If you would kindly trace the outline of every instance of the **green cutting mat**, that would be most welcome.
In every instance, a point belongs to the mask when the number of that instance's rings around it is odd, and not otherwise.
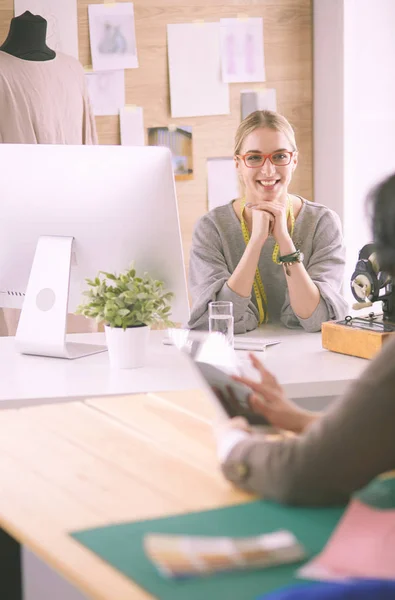
[[[144,535],[149,532],[195,535],[224,536],[252,536],[281,529],[291,530],[306,549],[309,557],[321,551],[345,508],[291,508],[264,501],[257,501],[249,503],[207,511],[139,522],[125,523],[71,533],[71,536],[120,571],[154,596],[161,600],[252,600],[263,594],[279,587],[293,582],[293,574],[300,564],[270,568],[258,571],[236,572],[186,580],[168,580],[159,575],[155,568],[145,556],[142,543]]]

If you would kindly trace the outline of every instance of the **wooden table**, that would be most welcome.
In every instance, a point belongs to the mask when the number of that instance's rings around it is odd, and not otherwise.
[[[19,543],[24,545],[68,580],[89,598],[104,600],[144,600],[152,596],[69,537],[68,532],[117,522],[138,520],[234,504],[252,498],[246,494],[236,490],[224,479],[219,471],[211,425],[215,409],[200,391],[179,392],[118,397],[107,397],[79,402],[38,406],[0,412],[0,527]],[[17,598],[9,593],[7,600]]]

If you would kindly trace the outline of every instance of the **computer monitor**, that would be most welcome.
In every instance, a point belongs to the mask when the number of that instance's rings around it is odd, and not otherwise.
[[[67,312],[74,312],[77,305],[83,301],[82,291],[87,288],[85,278],[95,276],[100,270],[120,273],[134,264],[139,273],[147,272],[153,277],[164,281],[166,289],[174,293],[171,320],[185,324],[189,318],[189,308],[175,188],[170,150],[161,147],[90,146],[0,144],[0,307],[22,308],[16,339],[17,348],[21,353],[71,358],[101,351],[106,347],[83,347],[65,343]]]

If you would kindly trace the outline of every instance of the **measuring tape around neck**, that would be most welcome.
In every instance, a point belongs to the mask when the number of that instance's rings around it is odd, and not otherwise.
[[[268,319],[267,300],[266,292],[265,291],[258,267],[257,267],[253,285],[255,295],[258,307],[259,315],[259,324],[267,323]],[[240,218],[243,237],[246,245],[247,245],[250,239],[250,235],[244,218],[244,213],[246,202],[245,196],[241,201],[241,213]],[[292,202],[288,194],[287,197],[287,221],[290,216],[291,222],[291,230],[290,234],[292,239],[293,236],[295,221]],[[272,257],[273,262],[277,264],[281,264],[278,259],[279,251],[279,246],[277,242],[276,243],[273,250]]]

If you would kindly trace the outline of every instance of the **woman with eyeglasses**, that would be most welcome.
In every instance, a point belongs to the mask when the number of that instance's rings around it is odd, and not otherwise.
[[[243,120],[236,133],[234,159],[244,191],[243,197],[210,211],[199,220],[194,231],[190,258],[189,281],[193,304],[189,327],[196,329],[208,329],[208,302],[221,300],[233,302],[235,333],[245,333],[266,322],[281,322],[289,328],[301,327],[310,332],[319,331],[323,321],[344,318],[347,305],[340,293],[345,261],[345,254],[339,218],[335,213],[326,207],[289,193],[288,188],[298,161],[298,152],[293,129],[285,117],[270,111],[256,111]]]

